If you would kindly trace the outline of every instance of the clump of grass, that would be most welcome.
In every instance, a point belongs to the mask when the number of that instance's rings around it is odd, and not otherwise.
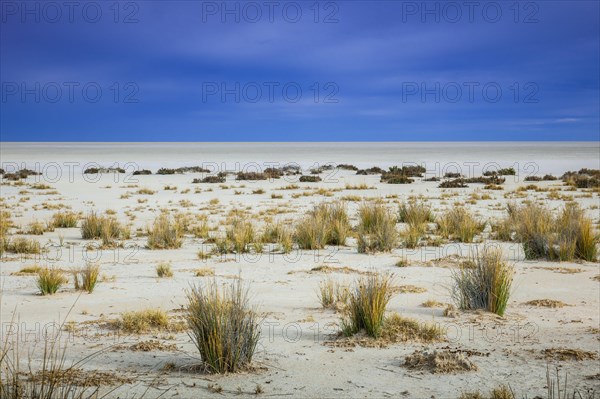
[[[407,223],[410,225],[421,225],[430,222],[434,222],[434,216],[430,206],[424,202],[418,201],[410,201],[407,203],[405,202],[400,205],[399,210],[399,214],[398,221],[402,223]]]
[[[148,232],[147,247],[150,249],[172,249],[181,248],[183,241],[183,229],[181,223],[167,213],[163,212],[155,220],[152,227]]]
[[[233,250],[237,253],[244,253],[249,251],[251,247],[251,244],[256,242],[256,236],[253,223],[240,217],[233,219],[233,222],[226,232],[226,238],[233,244]]]
[[[201,287],[194,286],[187,294],[188,302],[186,319],[190,328],[189,335],[199,351],[207,371],[217,373],[235,372],[249,365],[252,360],[260,334],[259,324],[255,315],[248,303],[248,291],[237,278],[226,290],[220,291],[215,280]]]
[[[454,286],[452,292],[453,298],[460,309],[484,309],[490,312],[503,316],[509,299],[514,273],[514,266],[508,264],[502,260],[502,254],[500,250],[496,249],[485,249],[474,261],[476,267],[468,268],[462,268],[453,273]]]
[[[410,369],[424,370],[428,370],[432,373],[439,373],[444,374],[471,371],[477,371],[477,366],[468,359],[466,355],[460,352],[452,352],[448,350],[433,351],[431,352],[417,350],[412,354],[406,357],[405,360],[404,366]]]
[[[409,224],[407,229],[401,233],[401,237],[403,240],[405,248],[416,248],[419,244],[420,241],[424,236],[426,232],[426,224]]]
[[[54,268],[43,268],[38,271],[37,285],[40,291],[41,295],[52,295],[56,293],[60,287],[64,284],[66,280],[64,274],[61,270]]]
[[[262,242],[274,242],[278,244],[280,248],[283,253],[289,253],[293,248],[293,235],[291,231],[287,226],[282,223],[277,223],[268,225],[263,233],[262,238]]]
[[[126,231],[118,222],[115,218],[106,216],[99,216],[94,212],[90,212],[83,220],[81,226],[82,239],[94,239],[101,238],[104,246],[112,246],[117,238],[127,236]]]
[[[381,334],[386,307],[393,294],[392,289],[392,276],[388,274],[383,275],[375,274],[363,277],[356,282],[354,287],[350,291],[348,301],[348,317],[342,319],[342,331],[347,337],[363,330],[371,337],[378,338]]]
[[[79,216],[76,212],[70,212],[59,212],[55,213],[52,217],[52,223],[55,228],[72,228],[77,227]]]
[[[317,294],[319,301],[324,308],[337,308],[338,306],[345,307],[348,301],[350,293],[348,287],[337,282],[330,278],[327,278],[319,283]]]
[[[2,237],[2,241],[0,244],[2,251],[10,252],[18,254],[41,254],[41,247],[38,241],[21,237],[10,239],[6,237]]]
[[[160,262],[156,267],[156,272],[158,277],[161,278],[168,278],[173,277],[173,272],[171,266],[171,264],[166,262]]]
[[[396,244],[398,236],[395,225],[396,223],[396,218],[381,202],[374,202],[372,203],[364,203],[359,208],[359,224],[357,229],[358,235],[358,252],[363,253],[381,251],[385,252],[391,251]]]
[[[322,249],[326,245],[344,245],[351,229],[348,216],[343,202],[335,202],[333,203],[323,203],[318,205],[304,218],[297,223],[294,236],[295,239],[301,249]]]
[[[448,210],[442,215],[437,220],[441,235],[446,238],[455,239],[461,242],[469,243],[473,242],[475,236],[481,233],[485,227],[485,222],[480,222],[466,209],[462,207],[455,207]]]
[[[100,272],[100,268],[98,264],[91,263],[87,263],[85,267],[80,269],[76,269],[72,271],[73,276],[74,280],[74,289],[79,290],[87,291],[88,293],[92,293],[97,283]]]
[[[512,204],[508,205],[508,216],[497,225],[498,238],[508,240],[514,237],[515,240],[522,243],[526,259],[538,259],[542,258],[553,260],[568,261],[574,259],[581,259],[589,261],[596,261],[598,256],[597,246],[600,240],[599,236],[594,233],[592,222],[577,205],[569,204],[564,208],[558,216],[554,217],[549,209],[536,204],[530,203],[521,206]]]
[[[125,312],[121,314],[121,319],[117,322],[117,326],[125,332],[132,333],[144,333],[149,331],[152,329],[166,329],[169,325],[169,319],[167,313],[160,309],[144,309],[146,310]]]
[[[42,223],[38,221],[33,221],[28,225],[27,234],[36,235],[43,235],[43,234],[46,230],[46,226]]]

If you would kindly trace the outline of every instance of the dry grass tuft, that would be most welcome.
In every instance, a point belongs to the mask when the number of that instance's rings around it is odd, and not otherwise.
[[[260,335],[260,328],[254,312],[249,307],[247,297],[248,292],[238,279],[222,292],[215,281],[200,287],[194,287],[187,293],[188,301],[187,314],[186,318],[190,328],[190,336],[200,353],[204,365],[209,372],[220,373],[235,372],[247,367],[251,363]]]
[[[173,272],[171,266],[171,264],[167,262],[160,262],[156,267],[156,272],[158,277],[161,278],[169,278],[173,277]]]
[[[488,249],[484,249],[483,253],[474,260],[476,267],[468,268],[462,268],[457,271],[453,271],[454,285],[452,295],[459,308],[464,309],[485,309],[501,316],[504,314],[509,297],[513,279],[514,271],[514,266],[508,264],[502,260],[502,255],[501,250]]]
[[[330,278],[320,281],[317,293],[318,298],[323,308],[331,308],[336,310],[341,309],[345,309],[348,303],[350,293],[348,287]]]
[[[417,370],[426,370],[436,374],[445,374],[472,371],[477,371],[477,366],[469,360],[467,356],[460,352],[454,352],[447,350],[436,351],[430,352],[418,350],[405,358],[404,366],[410,369]]]
[[[85,267],[80,269],[76,269],[72,270],[72,274],[74,279],[74,289],[79,290],[87,291],[88,293],[92,293],[97,283],[100,272],[100,268],[98,264],[91,263],[87,263]]]
[[[559,300],[545,299],[538,299],[536,300],[532,300],[525,303],[525,305],[527,305],[537,307],[558,308],[563,308],[561,307],[570,306]]]
[[[364,203],[359,208],[359,224],[357,229],[358,235],[358,252],[361,253],[378,252],[376,251],[388,252],[392,250],[396,244],[398,238],[398,234],[396,230],[396,217],[380,202],[375,202],[371,203]]]
[[[348,303],[348,317],[342,319],[342,332],[347,336],[355,334],[364,329],[366,334],[372,337],[378,338],[381,334],[386,307],[393,294],[392,287],[393,277],[388,274],[382,275],[374,274],[372,275],[363,277],[356,281],[355,285],[350,291]]]
[[[399,285],[401,286],[396,286],[391,288],[393,292],[402,293],[422,293],[427,292],[427,289],[418,286],[412,285]]]
[[[148,232],[147,247],[150,249],[173,249],[180,248],[183,243],[183,237],[184,227],[181,222],[181,221],[176,218],[171,217],[168,213],[162,212],[155,220],[152,227]]]
[[[61,286],[67,282],[64,273],[60,269],[52,268],[43,268],[38,271],[37,285],[40,291],[41,295],[52,295],[56,293]]]
[[[55,228],[73,228],[77,227],[78,220],[79,218],[79,214],[72,212],[57,212],[52,217],[52,223]]]
[[[215,273],[214,269],[208,268],[201,268],[196,270],[195,275],[197,277],[211,277],[215,275]]]
[[[345,205],[341,202],[336,202],[332,203],[323,203],[318,205],[304,218],[297,223],[294,235],[294,238],[300,249],[321,249],[328,245],[345,245],[345,242],[350,233],[351,229],[348,216],[346,212]]]
[[[121,314],[121,319],[116,322],[117,327],[128,333],[135,333],[139,334],[148,332],[157,329],[167,329],[169,326],[169,319],[167,313],[159,309],[144,309],[146,310],[125,312]]]
[[[485,226],[484,222],[477,221],[471,213],[466,209],[462,207],[455,207],[448,210],[438,218],[437,222],[442,236],[446,238],[455,239],[461,242],[468,243],[473,242],[474,238],[484,230]]]
[[[578,361],[591,360],[595,360],[598,358],[598,354],[595,352],[586,351],[578,349],[558,348],[551,348],[545,349],[542,352],[546,359],[550,359],[563,361],[574,360]]]

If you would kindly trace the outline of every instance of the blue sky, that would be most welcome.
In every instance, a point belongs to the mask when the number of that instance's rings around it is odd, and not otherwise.
[[[81,1],[70,9],[62,2],[14,1],[0,0],[0,70],[2,86],[0,129],[1,141],[405,141],[520,140],[600,140],[600,9],[598,1],[522,1],[480,1],[470,8],[465,2],[357,1],[312,1],[245,2],[159,1]]]

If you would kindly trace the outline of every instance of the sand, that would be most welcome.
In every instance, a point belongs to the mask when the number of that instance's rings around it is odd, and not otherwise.
[[[492,220],[505,216],[507,201],[540,198],[552,209],[560,209],[568,198],[578,202],[598,227],[598,192],[572,191],[560,181],[534,183],[540,188],[557,189],[562,198],[548,199],[548,191],[504,195],[527,183],[509,176],[503,190],[483,190],[483,185],[471,183],[467,189],[438,189],[438,183],[420,181],[406,185],[380,184],[378,175],[360,176],[346,170],[335,172],[335,182],[297,183],[297,176],[269,181],[237,181],[230,174],[225,185],[190,183],[201,174],[133,176],[125,183],[122,175],[103,174],[97,182],[86,181],[81,174],[49,183],[52,189],[38,190],[29,187],[39,178],[29,177],[23,186],[2,182],[3,209],[11,212],[16,231],[33,221],[47,221],[58,209],[43,209],[61,204],[70,210],[84,212],[113,210],[118,221],[131,224],[132,237],[123,248],[84,252],[91,240],[83,240],[79,228],[57,229],[39,236],[25,235],[43,244],[65,242],[55,262],[29,255],[5,254],[0,271],[2,335],[5,339],[11,321],[18,324],[20,348],[35,360],[41,358],[41,330],[52,323],[73,322],[77,332],[62,331],[69,359],[78,359],[105,348],[82,365],[85,370],[114,371],[135,381],[121,386],[108,397],[137,395],[175,397],[254,396],[258,384],[266,397],[458,397],[462,391],[488,390],[507,383],[518,396],[546,395],[546,371],[567,373],[569,389],[600,391],[598,360],[547,359],[543,350],[555,348],[579,349],[599,355],[600,288],[598,263],[526,261],[520,244],[486,240],[503,248],[504,257],[516,266],[512,295],[504,318],[481,311],[459,312],[457,317],[445,317],[443,308],[425,308],[420,305],[428,299],[450,304],[451,266],[433,260],[455,254],[465,256],[484,243],[468,244],[448,243],[439,247],[397,248],[390,253],[358,254],[353,237],[342,247],[329,247],[320,251],[294,251],[288,255],[269,253],[243,256],[232,254],[198,260],[197,252],[212,246],[188,234],[179,250],[146,250],[146,236],[136,236],[136,230],[146,228],[163,209],[208,216],[210,226],[222,226],[230,210],[245,210],[260,229],[266,216],[291,224],[318,203],[347,197],[346,205],[354,226],[360,201],[382,199],[393,209],[410,196],[424,196],[437,213],[462,202],[481,219]],[[159,307],[177,318],[186,303],[185,291],[190,285],[206,283],[210,277],[195,277],[198,268],[213,268],[217,281],[226,284],[238,275],[250,285],[251,303],[257,306],[262,319],[262,335],[251,371],[227,375],[214,375],[193,371],[200,357],[186,332],[119,335],[97,321],[118,318],[121,312]],[[437,322],[445,331],[446,341],[432,344],[408,342],[382,348],[338,347],[327,344],[339,330],[340,313],[321,307],[315,291],[326,273],[309,272],[316,266],[347,267],[363,272],[393,272],[397,285],[422,287],[426,292],[396,294],[387,310],[424,322]],[[12,275],[25,266],[53,264],[64,269],[83,266],[88,259],[99,263],[103,277],[92,294],[75,292],[70,282],[52,296],[39,296],[34,276]],[[404,358],[418,350],[466,350],[478,370],[459,373],[437,374],[403,367]],[[153,339],[163,343],[166,350],[132,350],[129,346]],[[174,277],[158,279],[154,268],[161,262],[170,262]],[[560,307],[531,306],[525,302],[543,299],[559,300],[568,306]],[[328,273],[340,282],[352,283],[360,273]],[[469,201],[473,192],[489,194],[490,199]],[[366,190],[346,189],[346,185],[368,185]],[[580,269],[575,273],[561,273],[557,267]],[[143,187],[156,192],[152,195],[136,194]],[[408,260],[408,267],[394,266],[402,258]],[[314,191],[322,187],[329,196]],[[297,189],[281,189],[295,183]]]

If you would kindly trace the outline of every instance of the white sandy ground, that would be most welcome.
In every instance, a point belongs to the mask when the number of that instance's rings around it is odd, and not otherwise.
[[[591,279],[600,273],[598,263],[525,262],[520,245],[501,242],[506,258],[517,266],[509,307],[504,318],[480,312],[463,312],[456,318],[444,317],[440,308],[430,309],[419,305],[429,299],[450,303],[451,268],[422,265],[428,261],[460,251],[465,257],[474,246],[453,244],[409,250],[399,248],[388,254],[367,255],[357,253],[355,240],[348,240],[348,247],[329,247],[318,254],[308,251],[286,255],[265,253],[258,259],[229,255],[202,261],[196,256],[203,240],[187,236],[181,250],[149,250],[144,248],[146,237],[134,237],[127,242],[140,244],[140,249],[103,250],[98,256],[102,275],[115,277],[99,283],[92,294],[77,294],[70,283],[53,296],[39,297],[34,277],[10,275],[25,266],[49,262],[8,254],[0,265],[1,313],[3,339],[10,321],[19,321],[21,349],[35,360],[41,358],[40,330],[49,323],[94,321],[101,317],[116,318],[124,311],[158,307],[170,311],[186,306],[185,291],[190,285],[206,282],[208,278],[195,277],[194,271],[202,266],[214,269],[219,282],[227,283],[238,273],[250,285],[252,302],[264,317],[261,339],[255,361],[256,371],[222,376],[187,371],[187,367],[199,363],[198,352],[185,333],[114,337],[114,331],[89,329],[72,336],[63,331],[63,338],[68,339],[68,359],[78,359],[101,349],[109,349],[84,363],[85,370],[109,370],[134,377],[139,382],[121,387],[108,397],[151,397],[253,397],[257,383],[264,389],[263,397],[457,397],[463,390],[488,390],[507,382],[519,397],[546,396],[546,367],[554,374],[555,366],[568,375],[568,389],[594,389],[600,395],[599,361],[547,361],[541,350],[558,347],[600,352],[600,281]],[[31,220],[47,221],[56,210],[41,209],[42,202],[66,205],[79,212],[115,210],[120,221],[128,223],[127,210],[134,212],[133,230],[150,224],[161,208],[208,215],[209,200],[219,198],[219,205],[211,207],[210,225],[221,223],[230,209],[246,209],[253,214],[278,207],[289,212],[275,215],[274,219],[294,221],[315,203],[351,195],[372,198],[399,197],[386,199],[392,206],[411,195],[424,195],[438,212],[458,202],[464,202],[475,189],[493,197],[467,206],[484,220],[503,217],[507,193],[524,184],[508,177],[503,191],[483,190],[483,185],[473,184],[467,189],[439,190],[436,182],[418,182],[408,185],[379,184],[379,176],[357,176],[344,170],[336,175],[338,182],[298,183],[299,190],[276,190],[291,183],[287,181],[237,182],[229,175],[226,190],[215,184],[190,184],[198,174],[136,176],[138,183],[115,182],[113,175],[104,175],[98,183],[87,183],[78,175],[73,183],[65,179],[50,185],[60,194],[49,194],[23,186],[1,185],[1,195],[16,224],[25,227]],[[397,285],[411,284],[428,289],[425,293],[397,294],[387,309],[424,322],[436,322],[446,329],[448,342],[432,344],[404,343],[382,348],[334,348],[324,344],[339,328],[339,314],[321,308],[315,291],[324,273],[304,273],[317,265],[394,272]],[[482,352],[488,356],[471,356],[479,371],[446,375],[408,370],[402,366],[405,356],[417,349],[433,349],[448,347]],[[59,234],[71,248],[64,248],[57,266],[66,269],[85,265],[83,241],[79,229],[60,229],[34,238],[44,244],[59,241]],[[541,187],[561,187],[561,194],[573,196],[598,226],[598,192],[590,196],[580,191],[570,191],[559,182],[535,183]],[[177,345],[178,351],[135,352],[125,349],[110,351],[111,344],[131,343],[152,338]],[[291,194],[318,187],[329,189],[364,182],[375,189],[336,191],[332,197],[313,195],[291,199]],[[525,306],[526,301],[545,298],[559,300],[572,306],[556,309]],[[170,261],[175,275],[170,279],[158,279],[154,268],[161,261]],[[121,195],[145,187],[158,191],[153,195],[134,195],[122,200]],[[358,275],[334,273],[333,278],[351,283]],[[354,225],[359,202],[346,202]],[[552,269],[558,266],[582,269],[577,273],[560,273]],[[553,210],[564,206],[564,200],[544,200]],[[222,386],[223,393],[213,393],[207,387],[211,382]],[[545,199],[549,193],[528,191],[528,197]],[[402,269],[393,265],[405,256],[411,265]],[[160,371],[166,363],[175,363],[175,371]],[[452,198],[440,199],[441,192],[458,194]],[[178,204],[183,198],[194,204],[185,208]],[[283,194],[283,199],[271,199],[271,193]],[[165,185],[178,186],[176,191],[162,189]],[[263,216],[254,216],[259,227]],[[265,194],[251,194],[261,187]]]

